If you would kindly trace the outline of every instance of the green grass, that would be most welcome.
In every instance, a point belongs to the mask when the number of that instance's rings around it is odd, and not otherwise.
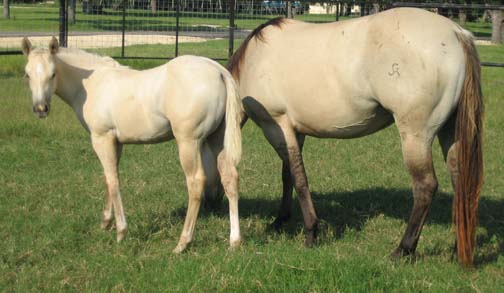
[[[419,243],[416,261],[392,262],[388,256],[397,245],[404,231],[412,202],[408,175],[403,165],[397,131],[394,126],[369,137],[350,140],[333,140],[307,139],[304,153],[306,166],[316,209],[321,220],[320,243],[313,249],[304,248],[301,214],[296,201],[293,218],[279,235],[266,229],[276,214],[281,192],[280,161],[255,125],[248,123],[243,130],[243,159],[240,165],[240,220],[245,243],[236,251],[228,251],[229,225],[226,200],[216,211],[201,210],[194,240],[186,254],[171,255],[182,228],[187,200],[184,178],[178,162],[176,144],[172,142],[154,145],[134,145],[125,147],[121,163],[122,194],[130,230],[124,242],[116,244],[114,232],[99,230],[104,190],[101,167],[91,148],[89,137],[67,106],[55,97],[50,117],[39,121],[31,112],[30,93],[22,77],[23,56],[0,57],[0,221],[0,291],[165,291],[277,291],[282,292],[333,291],[469,291],[500,292],[504,291],[504,207],[503,188],[504,156],[503,143],[504,71],[499,68],[483,68],[483,90],[486,97],[485,166],[485,183],[481,200],[476,257],[477,267],[473,270],[462,270],[451,256],[455,237],[451,231],[451,188],[438,143],[434,144],[434,159],[440,185]],[[136,68],[155,66],[159,61],[145,62],[130,60],[124,62]],[[498,55],[502,47],[480,47],[490,56]],[[195,49],[202,44],[193,44],[193,51],[205,54],[204,49]]]

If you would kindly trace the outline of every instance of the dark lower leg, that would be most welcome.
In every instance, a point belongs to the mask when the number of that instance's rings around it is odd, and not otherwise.
[[[286,222],[290,219],[291,215],[292,203],[292,199],[293,183],[292,178],[288,164],[284,161],[282,164],[282,173],[283,193],[280,207],[278,212],[278,216],[272,224],[273,228],[277,230],[281,228],[282,224]]]
[[[412,254],[415,252],[423,225],[431,203],[433,195],[437,189],[437,181],[434,173],[429,174],[414,178],[413,186],[414,202],[413,209],[408,224],[407,228],[398,248],[391,254],[395,257]]]
[[[288,160],[288,156],[282,161],[282,177],[283,189],[282,198],[277,218],[275,220],[272,224],[273,228],[277,230],[281,228],[282,224],[286,222],[290,219],[291,215],[292,205],[293,179],[291,174]],[[303,149],[304,141],[304,135],[298,135],[297,140],[301,154]]]
[[[297,192],[303,216],[305,227],[305,233],[306,237],[305,242],[305,246],[312,246],[314,243],[317,236],[318,221],[312,201],[304,166],[301,154],[298,148],[293,147],[288,149],[291,175],[294,181],[294,186]]]

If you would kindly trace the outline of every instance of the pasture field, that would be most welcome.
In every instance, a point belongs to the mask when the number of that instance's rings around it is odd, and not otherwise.
[[[249,121],[243,129],[243,157],[240,167],[240,221],[245,243],[235,251],[228,250],[229,221],[226,200],[216,209],[202,209],[196,227],[195,239],[185,254],[172,255],[182,227],[187,203],[185,181],[179,164],[175,141],[154,145],[128,145],[124,149],[121,165],[122,196],[129,223],[129,234],[122,243],[116,243],[114,231],[102,231],[99,227],[104,191],[102,169],[92,150],[89,137],[68,106],[54,97],[49,118],[41,121],[32,114],[30,92],[23,78],[24,57],[20,56],[1,56],[0,65],[0,292],[53,291],[264,291],[287,292],[433,291],[440,292],[451,291],[500,292],[504,291],[504,178],[504,129],[504,70],[500,68],[483,68],[483,89],[486,101],[485,138],[485,182],[480,203],[475,270],[460,269],[453,256],[454,236],[451,226],[452,190],[438,143],[434,144],[434,160],[440,184],[418,246],[417,255],[397,262],[391,260],[388,255],[396,248],[405,229],[412,203],[409,177],[402,162],[398,132],[394,126],[368,137],[350,140],[325,140],[306,138],[304,157],[315,206],[321,221],[318,245],[310,249],[303,247],[304,234],[299,205],[294,201],[293,218],[280,234],[267,229],[276,214],[281,192],[281,162],[255,125]],[[502,61],[504,47],[479,47],[484,61]],[[215,41],[209,44],[185,44],[194,52],[205,55],[205,46],[220,46],[226,51],[226,41]],[[120,61],[136,68],[153,67],[158,61]]]

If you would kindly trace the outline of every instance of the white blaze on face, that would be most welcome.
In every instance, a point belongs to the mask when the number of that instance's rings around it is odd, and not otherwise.
[[[44,69],[42,64],[40,63],[38,63],[36,67],[36,82],[37,80],[36,92],[33,93],[35,94],[34,96],[38,101],[42,101],[44,97],[44,93],[42,80],[43,74]]]
[[[42,64],[40,63],[38,64],[37,65],[36,71],[37,75],[37,76],[39,79],[40,80],[42,76],[43,70]]]

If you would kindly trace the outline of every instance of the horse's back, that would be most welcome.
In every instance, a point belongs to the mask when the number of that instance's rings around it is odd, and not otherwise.
[[[226,89],[220,75],[219,69],[213,64],[204,58],[193,56],[182,56],[158,67],[141,71],[126,69],[105,68],[97,71],[86,81],[86,87],[88,91],[88,100],[85,107],[85,119],[90,123],[95,123],[94,128],[113,129],[118,133],[118,137],[121,142],[136,142],[140,143],[155,142],[172,139],[178,132],[197,137],[202,137],[215,130],[224,116]]]
[[[364,135],[380,129],[391,121],[389,112],[406,112],[420,103],[431,113],[439,103],[447,87],[453,87],[464,76],[459,74],[463,66],[463,53],[454,32],[458,27],[445,18],[417,9],[395,9],[378,14],[353,20],[326,24],[310,24],[297,21],[287,20],[279,26],[264,27],[262,34],[264,42],[256,39],[249,42],[240,70],[240,86],[241,94],[252,98],[272,116],[287,114],[293,125],[298,131],[315,136],[348,137]],[[454,94],[451,101],[446,101],[446,107],[455,105]]]

